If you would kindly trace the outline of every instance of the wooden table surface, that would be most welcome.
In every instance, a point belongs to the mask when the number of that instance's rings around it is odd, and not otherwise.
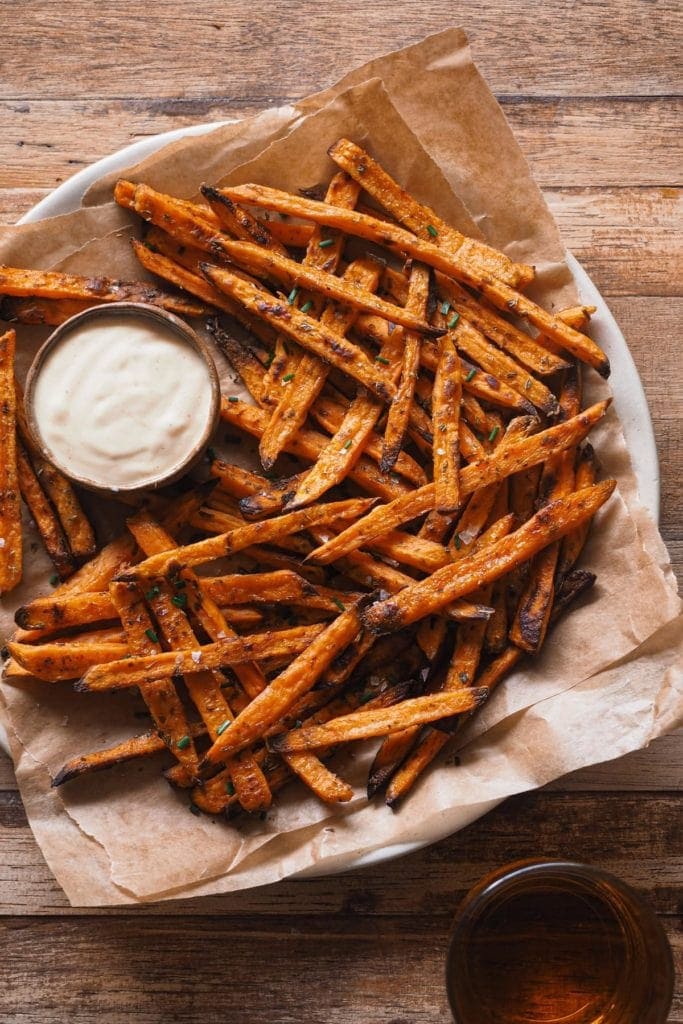
[[[680,576],[683,559],[683,376],[676,329],[683,313],[680,231],[682,9],[678,3],[641,0],[460,4],[398,0],[305,2],[213,0],[99,3],[92,0],[0,0],[0,222],[11,223],[76,170],[136,139],[180,126],[253,112],[297,98],[331,83],[355,64],[455,23],[468,30],[477,62],[502,104],[567,241],[606,297],[629,342],[646,391],[655,427],[662,474],[662,531]],[[0,1016],[3,1024],[158,1024],[162,1022],[247,1024],[432,1024],[449,1019],[442,977],[449,923],[462,895],[485,871],[515,858],[536,855],[571,857],[603,866],[636,886],[660,915],[681,964],[680,907],[680,792],[683,773],[681,735],[663,738],[646,751],[571,776],[533,794],[516,797],[451,839],[397,862],[334,878],[285,884],[239,895],[125,911],[83,912],[70,910],[31,837],[9,761],[0,755]],[[682,975],[670,1021],[683,1023]]]

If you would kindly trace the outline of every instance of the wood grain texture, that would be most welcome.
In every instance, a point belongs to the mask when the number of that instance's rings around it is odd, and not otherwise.
[[[128,0],[109,7],[87,0],[65,4],[0,0],[3,46],[0,77],[0,222],[12,223],[54,187],[85,165],[137,139],[184,125],[248,114],[327,86],[356,64],[457,22],[468,31],[476,61],[499,98],[567,242],[601,288],[629,342],[648,397],[658,445],[662,482],[662,530],[679,576],[683,578],[683,390],[679,338],[681,318],[681,52],[683,12],[674,0],[580,0],[568,6],[532,0],[520,7],[501,0],[456,7],[444,0],[385,0],[271,1],[200,0],[189,6],[166,0],[147,6]],[[683,978],[680,906],[681,844],[676,828],[683,774],[683,733],[619,760],[588,768],[535,793],[520,795],[450,839],[391,864],[330,878],[283,884],[240,894],[138,908],[82,912],[70,909],[31,837],[9,760],[0,755],[0,980],[2,1024],[158,1024],[169,1021],[244,1024],[434,1024],[449,1019],[442,977],[449,925],[460,898],[486,871],[518,856],[570,856],[611,869],[636,887],[662,917]],[[669,1024],[683,1024],[683,985],[680,980]]]

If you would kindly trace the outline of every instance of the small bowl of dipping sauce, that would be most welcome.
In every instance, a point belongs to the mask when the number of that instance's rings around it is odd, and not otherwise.
[[[30,427],[44,457],[70,479],[86,488],[105,494],[133,492],[169,484],[187,472],[202,453],[218,423],[220,407],[220,390],[217,372],[209,350],[190,327],[173,314],[140,302],[93,307],[72,317],[53,332],[36,355],[27,376],[25,404]]]

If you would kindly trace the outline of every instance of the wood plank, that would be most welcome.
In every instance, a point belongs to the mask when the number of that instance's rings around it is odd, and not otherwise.
[[[546,791],[598,792],[603,791],[683,791],[683,731],[679,731],[659,738],[648,747],[634,752],[623,757],[588,767],[557,780],[546,787]]]
[[[557,222],[566,245],[582,263],[604,295],[682,295],[683,289],[680,268],[683,255],[683,205],[680,188],[639,188],[587,189],[545,190],[544,195]]]
[[[231,895],[144,907],[140,913],[188,914],[211,913],[282,915],[342,913],[350,907],[358,914],[384,915],[446,914],[483,874],[506,862],[533,856],[563,857],[593,863],[610,870],[640,890],[659,913],[675,913],[680,875],[680,839],[675,829],[680,800],[670,793],[583,793],[542,791],[514,797],[479,821],[446,840],[397,861],[350,874],[305,881],[286,881],[278,885]],[[0,848],[0,913],[10,915],[71,913],[34,844],[15,794],[0,793]],[[127,913],[125,908],[105,913]]]
[[[209,917],[180,921],[176,918],[132,918],[0,921],[1,941],[12,954],[2,958],[4,1019],[10,1024],[40,1020],[40,1024],[88,1024],[105,1019],[108,1024],[160,1024],[171,1019],[193,1024],[228,1021],[232,1024],[296,1024],[304,1020],[313,1024],[437,1024],[449,1019],[443,975],[452,905],[443,919],[416,919],[407,924],[403,918],[384,917],[378,922],[352,914],[324,920],[283,917],[265,922],[244,918]],[[673,919],[664,923],[680,963],[681,937]],[[672,1009],[669,1024],[681,1024],[683,1008],[679,999]]]
[[[12,188],[0,188],[0,224],[15,224],[24,214],[41,200],[52,189],[46,188]]]
[[[147,8],[132,0],[120,0],[114,10],[79,0],[70,3],[68,19],[62,7],[37,0],[24,0],[20,18],[12,17],[14,4],[3,0],[7,21],[12,26],[11,43],[3,52],[2,98],[27,100],[44,97],[119,97],[132,94],[164,101],[168,97],[237,96],[258,106],[269,106],[272,99],[295,98],[336,80],[354,64],[358,64],[393,47],[403,46],[459,21],[469,33],[476,58],[495,92],[507,95],[651,95],[680,93],[676,72],[680,46],[675,30],[681,10],[673,0],[625,0],[610,17],[604,4],[581,0],[572,6],[570,20],[542,0],[530,0],[511,17],[505,0],[455,10],[447,0],[407,7],[392,0],[331,0],[323,6],[315,0],[298,0],[295,16],[286,0],[253,0],[248,4],[211,0],[180,8],[174,0],[162,0]]]
[[[569,97],[545,99],[505,98],[502,106],[541,187],[554,188],[585,186],[680,186],[683,157],[679,130],[683,101],[661,101],[658,97],[590,99]],[[192,101],[178,100],[161,107],[154,99],[84,99],[78,102],[51,98],[0,102],[0,119],[5,129],[0,140],[0,162],[4,167],[3,185],[10,188],[53,187],[76,171],[115,150],[150,135],[193,124],[249,115],[260,109],[245,98],[205,96]]]

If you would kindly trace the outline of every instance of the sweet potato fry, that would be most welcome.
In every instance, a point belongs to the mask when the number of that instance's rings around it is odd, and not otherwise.
[[[60,523],[42,488],[34,471],[28,456],[21,442],[17,442],[16,451],[18,478],[21,494],[33,518],[46,550],[53,563],[60,578],[64,579],[74,572],[76,565]]]
[[[315,794],[320,799],[328,803],[347,802],[353,798],[353,788],[326,767],[319,758],[306,752],[288,755],[286,759],[287,765]]]
[[[511,323],[481,304],[454,280],[438,273],[437,282],[442,299],[448,303],[449,307],[516,360],[535,374],[546,376],[568,368],[569,362],[552,353]]]
[[[192,776],[198,775],[198,759],[183,706],[171,677],[143,684],[138,689],[156,725],[160,735],[167,747]],[[131,653],[137,657],[161,653],[161,647],[158,641],[153,641],[154,627],[145,605],[142,594],[134,584],[111,582],[109,589],[109,595],[123,625]]]
[[[275,239],[267,224],[259,220],[212,186],[202,185],[201,192],[215,215],[222,230],[227,232],[236,238],[251,241],[260,246],[288,257],[288,252],[284,245]]]
[[[460,435],[459,424],[462,387],[462,378],[460,360],[451,336],[445,335],[440,341],[440,358],[435,378],[432,405],[432,417],[434,434],[433,449],[433,459],[436,512],[455,513],[461,502],[459,478],[460,462]]]
[[[47,496],[51,501],[58,515],[63,530],[74,558],[81,560],[91,557],[96,552],[96,541],[93,529],[84,512],[77,496],[70,482],[42,457],[34,442],[25,414],[23,391],[16,381],[16,414],[17,426],[22,440],[29,455],[36,474]]]
[[[0,299],[0,320],[30,325],[60,325],[72,316],[100,303],[93,300],[59,299],[27,298],[14,298],[6,296]]]
[[[20,498],[15,420],[16,412],[16,402],[14,368],[16,337],[14,330],[9,330],[0,336],[0,594],[11,591],[22,579],[22,538]]]
[[[154,754],[164,752],[167,748],[166,744],[160,735],[151,731],[124,741],[112,747],[89,754],[74,758],[67,762],[52,780],[51,787],[58,787],[76,778],[115,766],[137,758],[150,756]]]
[[[333,522],[362,515],[374,502],[369,499],[350,499],[345,501],[328,503],[311,509],[305,509],[268,520],[249,524],[233,529],[223,534],[154,555],[128,571],[125,578],[135,579],[145,576],[158,575],[166,571],[171,562],[188,566],[200,564],[234,553],[256,544],[272,543],[316,524]]]
[[[548,504],[525,524],[498,542],[438,571],[423,581],[412,585],[386,601],[377,603],[366,610],[363,618],[366,628],[378,633],[394,631],[442,608],[452,600],[471,594],[473,590],[497,579],[518,564],[567,534],[586,519],[592,517],[614,490],[615,481],[609,480]]]
[[[590,526],[590,521],[587,521],[575,531],[565,537],[562,543],[557,569],[557,578],[561,583],[577,562],[585,544]],[[575,489],[579,490],[592,485],[597,477],[597,466],[594,451],[590,444],[586,444],[579,452],[575,476]]]
[[[329,373],[329,366],[312,353],[306,352],[302,354],[294,375],[296,386],[288,388],[271,415],[271,419],[260,443],[259,451],[264,468],[270,469],[287,442],[303,424],[312,404],[320,393]],[[345,282],[372,292],[376,287],[379,276],[379,267],[370,260],[357,260],[350,264],[343,277]],[[349,307],[341,308],[330,302],[320,317],[321,327],[329,329],[344,337],[357,316],[356,311]]]
[[[35,631],[36,635],[33,639],[61,630],[110,620],[117,617],[117,612],[109,594],[105,592],[86,592],[66,595],[57,594],[36,599],[29,604],[19,608],[15,614],[15,623],[24,630]]]
[[[313,225],[306,223],[274,219],[266,220],[258,218],[268,228],[274,238],[283,244],[286,248],[305,249],[311,239],[314,229]]]
[[[404,440],[414,399],[415,382],[418,374],[420,359],[420,335],[408,329],[404,334],[404,346],[399,385],[397,392],[389,408],[386,425],[384,443],[380,467],[385,473],[394,467]],[[406,304],[404,308],[423,319],[427,318],[427,308],[429,296],[430,276],[428,268],[416,262],[412,267]]]
[[[371,460],[362,456],[348,474],[350,479],[368,493],[390,500],[408,492],[409,488],[399,480],[381,473]],[[243,402],[223,399],[221,406],[221,416],[223,420],[242,429],[253,436],[260,437],[267,422],[267,413]],[[300,429],[294,439],[287,443],[286,449],[289,453],[308,461],[314,461],[327,444],[328,439],[320,433],[307,429]]]
[[[343,601],[356,599],[359,595],[324,587],[316,587],[294,572],[286,570],[246,575],[237,574],[210,578],[202,577],[201,583],[213,600],[220,605],[229,604],[290,603],[310,608],[319,608],[326,611],[338,612]]]
[[[482,487],[502,480],[511,474],[543,461],[551,455],[581,441],[606,412],[609,402],[600,402],[573,418],[532,436],[520,438],[484,459],[471,463],[460,472],[461,496],[465,497]],[[366,545],[374,538],[429,511],[434,505],[434,484],[428,484],[386,505],[380,505],[350,526],[330,542],[312,552],[308,559],[323,564],[335,560],[358,548]]]
[[[405,532],[391,530],[382,536],[375,538],[369,542],[369,547],[383,556],[426,573],[430,573],[448,563],[452,560],[449,551],[441,544],[432,542]]]
[[[502,310],[511,311],[527,320],[577,358],[592,365],[604,376],[609,375],[609,363],[604,353],[592,340],[544,310],[512,287],[486,273],[480,273],[461,258],[394,225],[357,212],[342,211],[317,201],[292,196],[266,186],[250,184],[225,189],[227,194],[238,201],[325,224],[377,243],[402,256],[408,255],[479,290],[494,305]]]
[[[317,637],[247,708],[241,712],[232,724],[214,743],[205,756],[208,763],[216,763],[241,750],[263,736],[264,732],[302,696],[312,688],[337,655],[354,639],[360,628],[358,607],[354,605],[348,608]]]
[[[144,302],[160,306],[165,309],[183,316],[197,317],[207,312],[204,306],[190,302],[183,296],[176,297],[161,291],[147,282],[124,282],[100,276],[91,278],[51,271],[31,270],[2,266],[0,270],[0,295],[61,299],[94,300],[101,303],[110,303],[122,301]]]
[[[122,645],[114,645],[118,650],[109,652],[109,659],[100,656],[98,663],[90,653],[88,665],[79,673],[82,677],[75,688],[84,691],[112,690],[139,686],[141,682],[163,678],[169,674],[183,674],[197,671],[198,665],[211,670],[270,657],[291,657],[307,647],[326,628],[322,623],[278,631],[272,631],[221,640],[182,651],[169,651],[156,656],[140,658],[125,658]],[[40,653],[52,647],[60,654],[64,654],[65,648],[55,644],[38,647],[14,644],[19,650],[18,662],[28,667],[42,663]]]
[[[239,319],[241,313],[240,306],[211,285],[201,273],[192,271],[167,256],[155,251],[145,244],[133,239],[131,245],[139,262],[147,271],[160,277],[165,281],[200,299],[208,305],[224,311]]]
[[[313,726],[304,725],[301,729],[273,738],[269,741],[271,748],[278,752],[288,753],[320,748],[334,744],[383,736],[416,725],[424,724],[452,714],[461,714],[477,708],[486,697],[487,691],[471,688],[458,691],[438,693],[406,700],[391,708],[359,711],[333,720],[325,725]]]
[[[420,203],[397,183],[365,150],[346,139],[341,138],[327,151],[336,164],[358,181],[362,188],[394,218],[419,237],[427,239],[470,262],[483,272],[487,272],[513,286],[523,286],[533,280],[534,272],[532,267],[513,263],[508,257],[478,240],[463,235],[438,217],[434,210]]]
[[[36,678],[49,682],[77,679],[93,666],[104,666],[110,662],[116,662],[120,659],[125,659],[128,649],[125,643],[71,643],[67,644],[49,643],[36,646],[9,641],[7,646],[10,654],[18,664]]]

